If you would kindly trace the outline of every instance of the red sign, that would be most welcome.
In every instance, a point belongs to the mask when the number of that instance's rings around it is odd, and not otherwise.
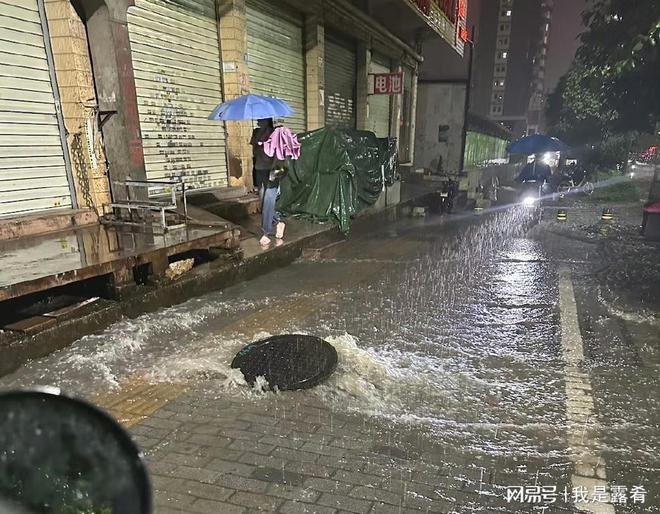
[[[388,74],[374,74],[374,95],[388,95],[401,94],[403,91],[403,73],[392,73]]]
[[[462,24],[459,28],[459,34],[458,32],[459,39],[465,43],[467,43],[469,39],[469,36],[467,28],[463,25]]]
[[[467,16],[467,0],[458,0],[456,8],[457,19],[456,24],[456,33],[457,39],[466,44],[469,40],[469,34],[467,28],[467,24],[466,20]]]
[[[458,0],[458,18],[464,20],[467,18],[467,0]]]

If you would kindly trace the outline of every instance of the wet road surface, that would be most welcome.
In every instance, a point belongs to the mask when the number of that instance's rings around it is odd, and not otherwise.
[[[532,227],[525,214],[511,209],[486,215],[402,220],[353,237],[334,258],[300,262],[217,293],[115,325],[101,334],[85,337],[66,350],[28,365],[0,381],[0,387],[52,385],[96,399],[123,420],[146,450],[154,478],[158,512],[250,512],[254,509],[285,512],[561,512],[585,509],[589,512],[660,512],[658,373],[660,340],[657,313],[632,310],[611,283],[605,291],[596,269],[604,266],[595,241],[577,240],[550,230],[548,222]],[[235,352],[248,342],[277,333],[309,333],[333,342],[339,353],[339,367],[328,383],[307,392],[273,394],[249,389],[229,366]],[[506,498],[519,486],[527,487],[524,497]],[[545,487],[538,503],[534,487]],[[593,496],[607,486],[608,497]]]

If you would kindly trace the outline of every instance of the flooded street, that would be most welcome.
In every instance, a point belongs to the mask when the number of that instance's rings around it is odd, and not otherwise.
[[[204,512],[199,500],[224,502],[227,507],[207,512],[250,512],[249,508],[286,512],[562,512],[588,506],[572,496],[578,475],[585,476],[587,489],[603,484],[645,488],[645,503],[616,504],[616,512],[660,512],[659,401],[660,331],[656,315],[632,309],[611,288],[604,293],[594,269],[595,243],[570,240],[548,230],[547,221],[535,226],[523,211],[503,210],[489,214],[402,220],[352,237],[334,257],[304,260],[239,285],[115,325],[100,334],[84,337],[71,347],[26,366],[0,381],[2,388],[56,385],[68,392],[96,399],[117,414],[134,390],[168,391],[159,411],[147,411],[127,423],[147,452],[155,482],[158,512]],[[328,382],[308,392],[274,393],[251,390],[229,365],[236,352],[246,343],[281,332],[317,335],[336,346],[340,365]],[[506,501],[507,486],[542,486],[556,489],[553,502]],[[286,494],[276,492],[277,481],[254,476],[259,468],[289,470],[302,476]],[[216,485],[218,498],[192,493],[194,481]],[[242,438],[238,432],[251,435],[250,423],[263,428],[259,436]],[[200,435],[229,439],[218,448]],[[171,492],[175,479],[183,482],[179,497]],[[378,484],[360,482],[360,476],[379,477]],[[589,509],[613,507],[591,502]],[[324,479],[329,491],[313,484]],[[270,484],[262,489],[248,480]],[[398,490],[393,478],[405,483]],[[368,472],[377,463],[381,471]]]

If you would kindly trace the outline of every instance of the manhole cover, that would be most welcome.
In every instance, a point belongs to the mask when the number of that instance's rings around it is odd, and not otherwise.
[[[248,345],[238,352],[231,365],[232,368],[240,368],[247,382],[252,385],[258,376],[263,376],[272,389],[287,390],[293,390],[310,388],[320,383],[329,377],[334,371],[337,365],[337,353],[334,347],[322,339],[311,336],[294,334],[274,336]]]

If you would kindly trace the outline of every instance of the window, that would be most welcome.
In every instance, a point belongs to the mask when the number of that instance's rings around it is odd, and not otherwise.
[[[494,82],[494,87],[499,88],[503,88],[505,84],[505,83],[504,79],[495,79]]]
[[[508,52],[506,51],[499,51],[498,54],[498,59],[502,59],[503,60],[507,59],[508,56]]]
[[[507,17],[511,17],[512,15],[512,10],[508,9],[510,10],[506,10],[505,16]]]

